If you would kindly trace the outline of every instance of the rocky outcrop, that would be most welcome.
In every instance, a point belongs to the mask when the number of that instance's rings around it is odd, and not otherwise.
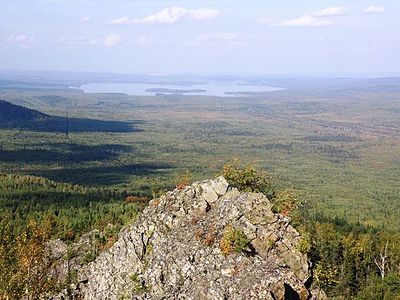
[[[158,199],[153,199],[137,221],[120,233],[118,241],[108,250],[99,255],[94,261],[81,268],[78,272],[77,282],[66,291],[52,299],[196,299],[303,299],[319,299],[309,291],[306,284],[310,277],[307,257],[296,248],[301,238],[297,231],[291,226],[288,218],[272,212],[270,202],[263,194],[243,193],[229,187],[224,178],[220,177],[215,180],[199,182],[180,190],[170,192]],[[246,237],[244,247],[237,249],[223,249],[223,242],[228,228],[232,228]]]
[[[53,264],[53,268],[50,274],[57,286],[62,286],[72,281],[76,281],[77,272],[85,265],[94,260],[99,251],[99,241],[105,238],[104,232],[100,232],[99,230],[95,229],[81,236],[77,242],[67,244],[59,239],[55,240],[50,240],[47,244],[48,257]],[[112,229],[112,225],[110,224],[104,229]]]

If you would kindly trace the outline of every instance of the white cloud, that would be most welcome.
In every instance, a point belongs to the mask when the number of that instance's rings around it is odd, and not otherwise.
[[[59,41],[62,45],[74,46],[87,45],[91,45],[93,46],[101,44],[101,40],[99,38],[95,38],[83,36],[79,36],[81,37],[61,37]]]
[[[203,9],[191,10],[187,10],[187,15],[188,13],[189,18],[196,20],[206,20],[216,18],[220,15],[219,11],[215,9],[209,9],[201,8]]]
[[[275,26],[286,27],[322,27],[327,26],[334,25],[334,22],[330,20],[323,19],[315,17],[311,15],[305,15],[303,16],[298,18],[286,20],[284,20],[276,24],[275,25]]]
[[[60,44],[70,46],[83,46],[87,45],[92,46],[101,46],[111,47],[116,46],[123,42],[123,39],[118,35],[114,34],[110,34],[104,38],[82,36],[76,37],[61,37],[59,41]]]
[[[313,16],[320,17],[337,16],[345,14],[345,11],[343,7],[331,7],[324,9],[320,11],[314,13]]]
[[[61,37],[59,41],[59,43],[63,45],[74,46],[82,46],[86,45],[95,46],[104,45],[102,46],[112,47],[117,45],[121,43],[123,40],[120,36],[113,34],[107,36],[103,39],[104,38],[90,37],[85,36],[73,37]]]
[[[122,38],[119,36],[115,34],[110,34],[112,35],[108,35],[104,40],[102,44],[105,46],[109,47],[113,47],[121,43],[122,42]]]
[[[272,42],[271,39],[259,34],[240,33],[236,32],[206,32],[196,36],[193,42],[188,44],[195,45],[202,45],[206,46],[217,45],[233,45],[235,46],[240,45],[244,45],[250,43],[255,43]]]
[[[343,15],[346,13],[344,7],[330,7],[317,11],[311,14],[307,14],[297,18],[289,19],[278,22],[276,22],[272,19],[267,17],[261,17],[256,20],[257,23],[266,24],[271,26],[286,27],[321,27],[334,25],[335,23],[331,20],[326,19],[327,17],[331,17]]]
[[[365,13],[371,14],[375,14],[384,13],[386,11],[384,7],[382,6],[372,6],[368,7],[365,11]]]
[[[212,43],[222,41],[234,41],[239,39],[241,34],[237,33],[225,32],[207,32],[209,33],[204,33],[199,35],[195,38],[196,43]]]
[[[174,24],[180,21],[187,20],[206,20],[216,18],[220,15],[219,11],[214,9],[201,8],[201,9],[192,10],[180,7],[174,7],[170,8],[165,8],[159,12],[147,16],[143,18],[130,19],[127,17],[123,17],[111,20],[108,24],[120,25],[125,24]]]
[[[92,18],[89,16],[85,16],[81,18],[80,21],[81,22],[87,22],[91,21]]]
[[[14,35],[10,36],[5,40],[8,42],[13,42],[17,43],[26,44],[30,43],[36,40],[35,36],[22,34],[20,35]]]

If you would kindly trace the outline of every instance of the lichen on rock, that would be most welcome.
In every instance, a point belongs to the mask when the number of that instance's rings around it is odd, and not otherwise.
[[[290,218],[271,212],[272,205],[264,195],[259,193],[240,193],[237,189],[231,188],[223,177],[219,178],[195,183],[182,189],[177,189],[151,202],[136,222],[121,232],[117,241],[109,250],[103,252],[92,262],[82,267],[78,272],[77,283],[52,299],[191,299],[195,300],[210,299],[290,299],[310,299],[320,299],[306,287],[310,274],[307,256],[298,250],[300,235],[290,224]],[[230,226],[242,240],[239,248],[228,255],[221,250],[221,241]]]

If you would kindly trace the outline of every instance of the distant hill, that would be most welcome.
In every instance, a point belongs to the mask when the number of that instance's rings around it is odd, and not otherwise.
[[[20,106],[15,105],[3,100],[0,100],[0,126],[6,123],[12,123],[22,121],[31,121],[44,118],[48,118],[49,116],[40,112]]]
[[[66,118],[48,115],[41,112],[16,105],[0,99],[0,129],[14,129],[49,132],[66,132],[68,128],[68,132],[128,132],[139,131],[141,130],[135,127],[135,123],[131,123],[115,121],[108,121],[80,118],[71,118],[67,120]]]

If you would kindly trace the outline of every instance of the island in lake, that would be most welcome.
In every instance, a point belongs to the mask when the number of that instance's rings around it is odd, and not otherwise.
[[[201,89],[178,89],[160,88],[150,88],[145,90],[146,92],[159,93],[178,94],[197,93],[203,93],[207,92],[207,90]]]

